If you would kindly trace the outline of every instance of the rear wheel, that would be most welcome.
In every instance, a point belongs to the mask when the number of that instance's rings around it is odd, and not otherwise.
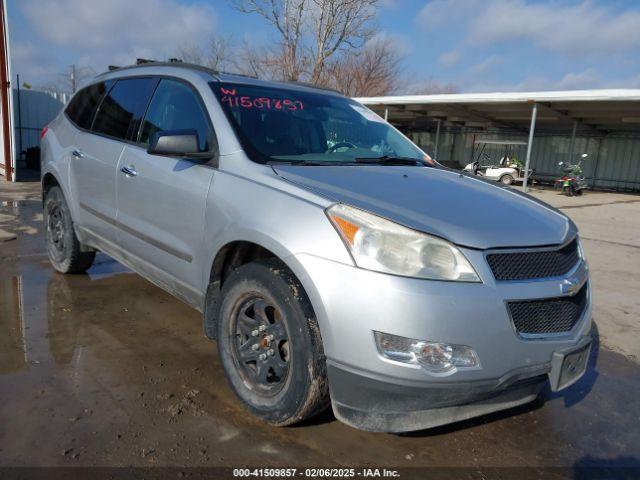
[[[224,283],[221,294],[222,298],[218,324],[218,347],[220,359],[232,389],[252,413],[272,425],[281,426],[289,425],[306,419],[325,409],[329,403],[329,396],[325,361],[319,329],[310,304],[301,286],[293,274],[280,262],[275,259],[246,264],[236,269]]]
[[[563,188],[563,192],[566,196],[570,197],[573,196],[573,188],[570,186],[564,186]]]
[[[62,273],[82,273],[92,266],[95,256],[95,251],[86,251],[78,240],[74,230],[71,214],[63,194],[59,186],[54,186],[47,191],[44,203],[44,221],[46,232],[46,243],[48,256],[53,268]]]
[[[500,182],[505,185],[509,185],[513,184],[514,180],[513,176],[512,176],[509,174],[505,174],[500,177]]]

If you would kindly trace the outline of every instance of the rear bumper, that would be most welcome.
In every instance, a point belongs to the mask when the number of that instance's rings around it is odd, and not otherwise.
[[[363,430],[385,432],[404,432],[426,429],[456,422],[525,404],[536,399],[541,390],[550,382],[552,391],[562,389],[574,383],[583,375],[584,371],[559,387],[558,380],[561,374],[564,355],[559,352],[550,363],[518,369],[498,379],[471,382],[433,383],[402,382],[392,378],[386,378],[328,362],[328,372],[331,388],[332,409],[337,418],[347,424]],[[586,349],[590,346],[591,336],[586,336],[574,347],[568,350],[565,354]]]

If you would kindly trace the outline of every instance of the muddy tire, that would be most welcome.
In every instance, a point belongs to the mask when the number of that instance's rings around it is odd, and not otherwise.
[[[86,251],[78,240],[75,233],[71,214],[63,194],[59,187],[55,186],[48,190],[44,202],[44,220],[46,244],[49,259],[53,267],[60,273],[82,273],[92,266],[95,256],[95,251]]]
[[[512,185],[514,182],[514,178],[510,174],[506,174],[501,176],[499,181],[504,185]]]
[[[329,395],[325,361],[319,328],[309,301],[301,285],[289,269],[277,260],[265,260],[244,265],[235,270],[223,284],[218,322],[217,342],[220,359],[231,387],[250,412],[272,425],[279,426],[291,425],[311,417],[327,408],[329,404]]]

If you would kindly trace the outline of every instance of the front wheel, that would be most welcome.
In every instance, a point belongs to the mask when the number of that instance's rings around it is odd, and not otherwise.
[[[286,266],[275,259],[246,264],[236,269],[224,283],[221,294],[222,301],[218,318],[218,349],[221,362],[233,391],[252,413],[274,426],[285,426],[304,420],[325,409],[329,403],[329,395],[325,361],[319,328],[310,304],[299,282]]]
[[[500,177],[500,182],[504,185],[512,185],[514,181],[514,177],[509,174],[506,174]]]
[[[44,203],[44,221],[46,233],[46,244],[48,256],[51,264],[60,273],[82,273],[91,267],[95,257],[95,251],[87,251],[79,241],[75,233],[70,211],[61,189],[56,185],[47,191]]]
[[[566,196],[570,197],[573,196],[573,188],[570,186],[564,186],[563,188],[563,192]]]

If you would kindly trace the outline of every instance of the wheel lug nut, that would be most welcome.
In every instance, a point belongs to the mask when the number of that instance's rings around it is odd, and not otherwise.
[[[251,335],[255,337],[258,336],[259,332],[258,330],[253,330],[251,333]]]
[[[262,332],[266,330],[266,326],[264,325],[260,325],[258,329],[261,333]]]
[[[267,352],[267,355],[272,356],[274,355],[274,351],[273,349],[269,349]]]
[[[264,338],[270,342],[274,340],[274,335],[272,334],[269,335]]]
[[[258,360],[265,360],[267,356],[263,353],[264,354],[260,354],[258,358],[260,359]]]
[[[253,351],[257,351],[260,347],[260,345],[258,344],[253,344],[255,345],[251,345],[253,346],[251,347]]]

